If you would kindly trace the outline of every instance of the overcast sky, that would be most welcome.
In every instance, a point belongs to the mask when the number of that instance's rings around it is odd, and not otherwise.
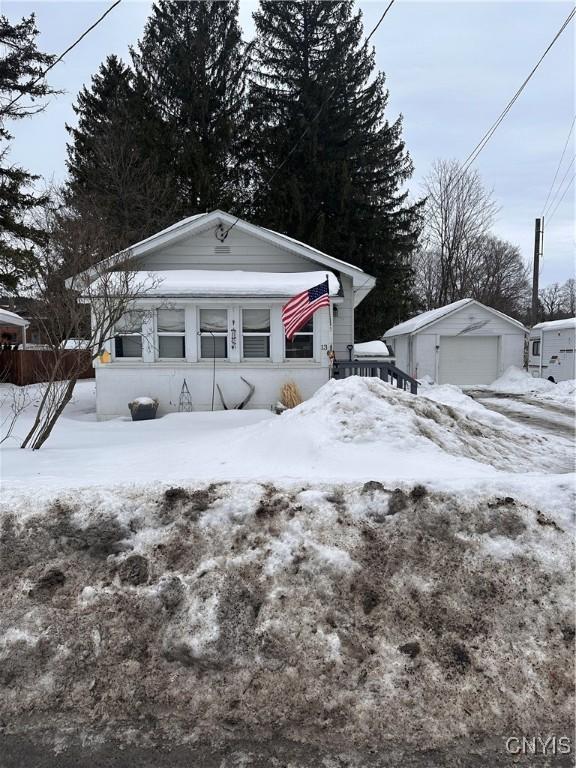
[[[401,113],[404,119],[403,135],[416,169],[408,189],[418,197],[421,181],[436,158],[465,159],[529,73],[573,7],[573,2],[547,0],[543,2],[512,0],[473,2],[458,0],[452,2],[397,0],[373,38],[378,66],[386,74],[389,91],[388,119],[392,121]],[[575,24],[574,20],[550,52],[476,163],[487,187],[491,188],[500,207],[494,233],[519,245],[527,264],[532,259],[534,220],[541,213],[575,114],[574,70]],[[152,3],[142,0],[125,0],[49,74],[50,85],[65,92],[50,99],[45,112],[15,124],[11,160],[49,180],[62,181],[65,177],[66,122],[74,123],[72,105],[81,86],[88,82],[108,53],[116,53],[127,61],[129,46],[139,39]],[[35,11],[40,32],[39,46],[43,51],[59,54],[103,12],[108,4],[89,0],[64,2],[4,0],[0,11],[12,21]],[[546,225],[541,285],[574,276],[574,183]],[[574,173],[575,129],[555,185],[565,178],[558,200]],[[388,2],[360,2],[366,30],[372,28]],[[248,39],[253,33],[252,11],[257,7],[257,0],[241,0],[241,24]]]

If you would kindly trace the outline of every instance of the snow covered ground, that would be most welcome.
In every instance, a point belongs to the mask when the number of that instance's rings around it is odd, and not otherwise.
[[[226,480],[250,480],[284,482],[356,482],[370,480],[425,483],[435,488],[481,492],[488,488],[518,493],[528,502],[537,498],[544,506],[557,507],[571,483],[567,474],[573,467],[573,456],[569,440],[524,428],[480,405],[454,386],[423,387],[418,398],[377,380],[354,377],[341,382],[331,381],[310,400],[279,416],[263,410],[175,413],[152,421],[132,422],[129,417],[102,422],[95,421],[94,382],[82,381],[77,386],[73,403],[69,405],[49,441],[39,452],[23,451],[18,446],[34,415],[33,404],[19,420],[13,436],[1,447],[3,495],[48,492],[66,488]]]
[[[502,739],[508,734],[570,734],[573,709],[573,567],[574,505],[573,443],[569,438],[525,426],[485,407],[454,386],[425,386],[416,397],[373,378],[329,382],[310,400],[280,416],[259,410],[168,415],[153,421],[95,421],[93,382],[83,381],[47,444],[37,453],[17,447],[35,413],[32,404],[17,423],[14,436],[1,446],[0,583],[0,728],[8,767],[176,765],[317,768],[434,768],[441,766],[509,766]]]
[[[474,387],[474,389],[486,389],[497,392],[522,395],[535,400],[563,405],[573,409],[576,405],[576,380],[563,381],[556,384],[545,379],[533,377],[525,371],[511,366],[501,377],[486,387]]]

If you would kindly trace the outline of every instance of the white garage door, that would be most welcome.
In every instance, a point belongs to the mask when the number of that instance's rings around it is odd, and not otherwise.
[[[440,336],[439,363],[439,383],[464,384],[489,384],[497,378],[498,358],[498,336]]]

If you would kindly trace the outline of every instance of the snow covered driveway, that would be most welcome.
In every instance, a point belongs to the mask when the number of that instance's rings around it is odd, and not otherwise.
[[[467,389],[465,393],[487,408],[502,414],[515,421],[541,432],[563,436],[574,442],[575,434],[575,410],[566,405],[535,399],[529,395],[499,392],[488,389]]]

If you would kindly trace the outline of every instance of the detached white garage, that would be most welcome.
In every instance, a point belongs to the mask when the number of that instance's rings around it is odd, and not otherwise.
[[[388,347],[392,347],[397,367],[415,378],[428,377],[435,382],[460,385],[489,384],[497,378],[510,366],[523,367],[526,329],[520,322],[473,299],[465,299],[421,314],[392,328],[384,334],[383,338]]]

